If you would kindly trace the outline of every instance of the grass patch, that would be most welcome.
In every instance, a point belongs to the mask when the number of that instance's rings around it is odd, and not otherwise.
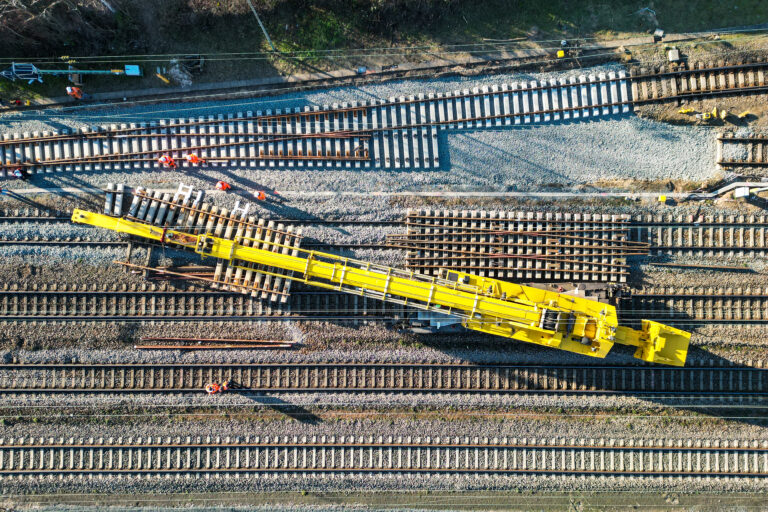
[[[467,41],[477,41],[483,37],[492,38],[512,38],[526,36],[535,26],[542,36],[589,36],[601,38],[612,38],[646,32],[657,25],[669,32],[701,31],[716,28],[749,25],[766,21],[766,6],[764,0],[734,0],[727,2],[718,2],[711,0],[691,0],[684,2],[673,0],[658,0],[654,2],[631,0],[554,0],[547,2],[524,1],[513,4],[503,0],[492,0],[483,2],[462,3],[457,5],[453,15],[443,23],[435,27],[435,34],[445,41],[459,39]],[[653,12],[641,10],[649,6]]]

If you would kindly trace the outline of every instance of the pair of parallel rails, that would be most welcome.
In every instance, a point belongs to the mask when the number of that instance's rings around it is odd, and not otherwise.
[[[360,324],[372,320],[396,322],[409,317],[409,311],[401,305],[383,303],[374,299],[342,293],[310,291],[293,291],[285,302],[274,302],[250,295],[192,286],[183,289],[158,287],[128,287],[124,290],[108,289],[97,290],[86,286],[21,287],[4,285],[0,290],[0,321],[7,322],[54,321],[105,321],[116,322],[172,321],[176,322],[272,320],[288,319],[317,320],[331,320],[345,323]],[[202,278],[209,278],[209,273]]]
[[[629,365],[563,365],[411,363],[264,363],[200,364],[134,363],[114,364],[94,363],[0,364],[0,390],[7,393],[199,393],[210,382],[230,381],[234,393],[323,392],[380,393],[403,392],[413,393],[548,394],[562,395],[623,394],[676,399],[688,399],[693,396],[708,400],[726,397],[731,402],[768,399],[768,372],[765,361],[760,360],[737,363],[692,360],[683,368]]]
[[[194,119],[177,119],[97,127],[76,131],[5,134],[0,142],[0,169],[5,173],[17,167],[36,172],[100,171],[155,168],[157,158],[164,153],[178,158],[191,151],[207,159],[209,165],[283,169],[312,167],[344,169],[369,168],[438,169],[442,163],[437,132],[443,129],[495,128],[545,122],[570,122],[628,113],[636,105],[711,96],[766,92],[765,62],[745,64],[695,64],[692,68],[637,70],[629,77],[623,70],[593,75],[477,87],[451,92],[310,107],[249,112]]]
[[[388,246],[407,250],[406,268],[429,275],[437,275],[441,268],[461,270],[497,279],[557,282],[593,282],[626,283],[629,274],[627,259],[636,256],[680,254],[699,257],[716,256],[751,257],[768,255],[768,218],[764,215],[738,216],[674,216],[670,215],[644,216],[501,211],[420,209],[408,211],[405,218],[406,234],[388,236]]]
[[[711,441],[707,440],[676,440],[668,442],[646,439],[525,438],[425,437],[323,436],[283,436],[208,438],[179,437],[59,439],[29,438],[0,439],[0,479],[8,481],[14,478],[73,478],[79,475],[118,475],[122,476],[173,475],[178,478],[201,477],[224,474],[238,476],[253,474],[383,474],[387,473],[473,475],[618,476],[654,477],[662,476],[723,479],[732,477],[763,478],[768,475],[768,443],[756,440]]]
[[[733,132],[726,132],[718,136],[717,163],[721,168],[733,171],[741,170],[750,174],[764,174],[768,164],[768,135],[761,134],[739,135]]]
[[[425,169],[441,167],[437,131],[444,128],[465,129],[584,119],[628,112],[630,103],[627,77],[623,71],[540,82],[535,81],[479,87],[451,92],[330,105],[261,112],[243,112],[204,119],[183,119],[82,130],[78,133],[6,134],[0,142],[0,168],[8,170],[16,166],[39,172],[145,169],[156,168],[156,158],[165,153],[178,158],[192,151],[208,160],[209,164],[257,168],[291,168],[295,167]]]
[[[531,281],[545,281],[619,283],[626,279],[626,257],[644,252],[701,256],[764,256],[768,250],[768,219],[764,216],[612,216],[589,214],[428,210],[410,210],[406,217],[407,234],[390,239],[390,245],[408,249],[406,264],[411,270],[434,275],[438,268],[455,268],[494,278]],[[375,318],[397,322],[409,316],[405,308],[385,305],[371,299],[339,293],[306,290],[289,296],[290,281],[259,273],[260,268],[246,268],[219,262],[213,267],[193,271],[150,267],[148,261],[128,267],[156,278],[194,279],[214,288],[136,287],[128,289],[72,287],[63,282],[43,288],[4,283],[0,290],[0,312],[6,320],[30,321],[41,320],[141,321],[146,320],[233,320],[299,315],[309,318],[366,322]],[[249,216],[246,208],[221,209],[206,203],[189,188],[181,187],[177,194],[138,190],[129,193],[123,186],[109,187],[104,212],[135,218],[161,227],[179,225],[192,232],[207,232],[226,237],[245,236],[253,240],[277,241],[297,248],[302,240],[293,220],[267,221]],[[638,290],[623,309],[630,318],[633,311],[650,310],[653,318],[671,319],[675,322],[761,324],[768,322],[768,298],[763,290],[753,289],[741,292],[721,287],[701,291],[672,288],[663,290]],[[6,212],[4,219],[23,219],[33,211]],[[63,240],[54,243],[117,244],[125,243]],[[11,244],[41,244],[51,242],[7,240]],[[384,248],[385,244],[361,244],[353,247]],[[382,220],[371,225],[398,223]],[[230,295],[228,291],[240,291],[243,295]],[[304,242],[303,248],[317,244]],[[68,217],[54,216],[64,222]],[[41,217],[47,223],[52,217]]]
[[[160,321],[179,322],[269,320],[331,320],[348,324],[361,324],[369,321],[404,322],[413,316],[413,312],[402,306],[383,303],[374,299],[337,292],[293,291],[286,303],[278,304],[241,294],[201,288],[170,289],[154,288],[143,290],[138,287],[125,290],[98,290],[76,286],[57,286],[46,289],[5,285],[0,291],[0,316],[3,322],[59,321],[64,322],[87,321],[133,322]],[[633,290],[620,301],[620,315],[628,319],[643,317],[661,321],[684,328],[707,324],[768,325],[768,290],[757,288],[730,288],[722,287],[692,288],[658,287]]]

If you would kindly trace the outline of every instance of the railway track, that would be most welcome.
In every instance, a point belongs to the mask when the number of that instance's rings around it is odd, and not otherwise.
[[[768,168],[768,136],[764,135],[754,134],[747,136],[739,136],[731,132],[727,132],[718,136],[717,163],[721,168],[732,170],[743,168],[747,168],[750,172],[759,171],[764,168]]]
[[[91,286],[59,284],[27,287],[5,282],[0,288],[0,318],[6,322],[55,321],[124,321],[136,322],[160,320],[181,322],[198,321],[239,321],[276,319],[331,320],[354,324],[372,321],[407,322],[412,320],[414,311],[400,305],[383,303],[375,299],[336,292],[315,291],[299,287],[290,294],[286,302],[277,304],[247,295],[202,287],[177,288],[157,282],[147,285],[126,287],[118,290],[104,287],[100,289]],[[660,321],[683,328],[694,328],[698,325],[715,324],[768,325],[768,289],[756,288],[688,287],[647,287],[631,290],[620,299],[619,314],[628,321],[642,317]],[[213,275],[213,267],[202,267],[188,270],[181,268],[180,273],[198,278]],[[151,280],[157,277],[150,273]]]
[[[100,171],[155,168],[157,158],[164,153],[180,158],[186,152],[194,151],[214,165],[260,168],[439,168],[441,164],[437,139],[439,130],[489,128],[536,123],[572,121],[625,114],[635,105],[716,95],[766,92],[765,63],[709,66],[705,69],[637,70],[629,77],[624,71],[575,76],[568,78],[494,85],[441,93],[311,107],[248,112],[193,119],[172,119],[156,122],[95,127],[72,133],[68,131],[18,134],[5,134],[0,142],[0,168],[4,172],[20,166],[34,172]]]
[[[768,255],[768,215],[732,216],[721,215],[714,216],[654,216],[637,217],[633,219],[630,240],[649,243],[651,254],[658,255],[677,253],[703,257],[712,256],[752,257]]]
[[[625,283],[629,275],[627,259],[649,255],[684,254],[688,256],[734,256],[751,257],[768,255],[768,216],[643,216],[500,211],[422,209],[408,211],[405,221],[407,232],[403,235],[391,235],[387,237],[389,247],[407,250],[406,267],[410,270],[435,276],[441,268],[451,268],[499,279],[556,282],[600,282]]]
[[[62,223],[71,223],[71,212],[40,209],[41,208],[21,208],[23,209],[4,210],[0,210],[0,223],[4,222],[9,223],[23,222]],[[321,219],[317,218],[307,219],[286,218],[282,217],[274,218],[265,217],[264,220],[268,222],[306,226],[334,226],[353,225],[370,226],[374,227],[381,226],[402,226],[402,220],[371,220],[349,219]]]
[[[663,67],[651,69],[641,68],[632,71],[632,93],[635,104],[646,104],[667,101],[689,100],[729,95],[766,92],[766,70],[768,66],[765,62],[730,64],[722,62],[696,62],[687,67],[683,64],[670,68]]]
[[[361,226],[406,226],[405,234],[389,234],[383,242],[332,243],[316,240],[303,243],[302,248],[327,250],[388,249],[405,250],[405,268],[427,275],[436,275],[443,268],[457,269],[485,276],[516,281],[547,282],[626,283],[629,275],[628,258],[682,254],[688,257],[765,257],[768,253],[768,218],[764,215],[736,216],[672,215],[640,216],[597,214],[462,210],[408,210],[404,221],[340,221],[325,219],[303,221],[294,219],[264,220],[249,214],[249,205],[241,206],[239,201],[231,211],[203,202],[203,194],[181,184],[176,194],[141,189],[131,190],[110,184],[106,192],[105,213],[135,219],[161,227],[179,225],[192,232],[211,233],[226,238],[244,237],[257,246],[260,240],[279,243],[283,247],[261,244],[289,255],[300,247],[302,226],[330,226],[347,224]],[[286,303],[291,281],[267,273],[260,266],[232,264],[219,260],[212,275],[198,279],[217,289],[249,293],[266,301]],[[66,245],[127,246],[126,267],[149,275],[149,253],[143,264],[131,263],[132,243],[114,240],[94,240],[72,237],[55,239],[36,237],[30,239],[1,239],[0,245]],[[27,211],[6,212],[5,219],[28,218]],[[193,279],[190,275],[165,273],[168,278]],[[64,217],[53,212],[40,215],[44,219]]]
[[[514,280],[581,281],[626,282],[629,274],[625,257],[635,254],[643,254],[646,250],[644,245],[627,242],[628,216],[608,215],[513,212],[409,210],[405,220],[407,234],[388,236],[388,246],[407,250],[406,267],[410,270],[429,275],[437,276],[441,268],[455,269],[494,278]]]
[[[125,215],[131,219],[159,226],[183,226],[185,230],[195,233],[206,233],[227,239],[242,238],[244,245],[262,248],[288,255],[296,255],[302,239],[301,228],[295,230],[293,226],[248,215],[250,204],[241,206],[239,200],[231,210],[202,202],[203,190],[196,193],[192,187],[181,184],[175,194],[165,193],[137,188],[130,196],[130,205],[127,204],[125,188],[122,184],[115,186],[110,183],[107,188],[104,213],[119,216]],[[285,304],[288,300],[292,281],[271,273],[269,268],[248,262],[218,260],[212,277],[202,277],[179,274],[175,276],[202,281],[213,288],[247,294],[266,302]],[[129,244],[125,262],[120,263],[128,269],[141,270],[147,274],[150,270],[151,250],[147,252],[143,265],[131,263],[131,246]]]
[[[660,320],[682,328],[689,327],[697,322],[739,324],[768,324],[768,289],[758,288],[686,287],[682,288],[668,287],[649,287],[638,290],[633,290],[629,299],[625,299],[625,305],[620,310],[623,317],[642,316]]]
[[[578,395],[625,395],[676,398],[727,399],[736,403],[740,400],[763,399],[768,395],[768,371],[764,361],[750,361],[748,366],[734,364],[716,366],[691,361],[688,366],[680,368],[649,366],[558,366],[381,363],[289,363],[221,364],[59,364],[0,364],[0,390],[7,393],[200,393],[208,383],[230,381],[236,392],[357,392],[492,393],[520,393]]]
[[[455,437],[448,438],[432,437],[426,434],[418,437],[328,436],[221,437],[131,438],[59,439],[15,438],[0,440],[0,479],[20,474],[38,478],[50,475],[135,475],[162,474],[183,477],[214,474],[315,473],[355,473],[460,474],[496,474],[608,476],[723,478],[733,477],[762,478],[768,475],[768,444],[762,440],[711,441],[707,440],[676,440],[662,444],[650,439],[543,439]]]
[[[341,293],[310,291],[294,291],[285,302],[264,301],[259,297],[206,288],[175,289],[165,285],[134,286],[121,290],[72,285],[59,285],[25,288],[5,283],[0,286],[0,319],[5,322],[54,320],[59,321],[128,321],[133,322],[155,320],[184,321],[245,321],[281,317],[322,320],[330,319],[357,324],[376,319],[390,321],[398,321],[408,316],[408,310],[396,304],[386,304],[370,298]],[[201,272],[184,271],[199,277]]]

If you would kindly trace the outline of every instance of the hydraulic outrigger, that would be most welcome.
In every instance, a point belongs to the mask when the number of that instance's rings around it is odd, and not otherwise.
[[[91,225],[192,250],[204,257],[213,257],[229,261],[236,269],[247,263],[261,264],[274,270],[261,272],[322,288],[345,292],[459,317],[465,328],[596,357],[605,357],[614,343],[636,346],[635,357],[645,361],[680,366],[684,365],[691,333],[648,320],[642,320],[642,330],[619,326],[615,306],[596,301],[445,269],[439,278],[319,252],[302,250],[251,238],[224,239],[206,234],[196,234],[76,209],[72,217],[73,222]],[[277,247],[290,250],[291,254],[245,245],[241,242],[257,242],[260,247]]]

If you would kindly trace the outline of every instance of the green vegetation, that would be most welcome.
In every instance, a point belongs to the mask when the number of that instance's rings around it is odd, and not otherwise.
[[[79,55],[208,54],[204,72],[196,81],[212,81],[339,68],[352,68],[435,58],[434,53],[453,44],[482,43],[485,39],[520,40],[528,46],[550,46],[553,40],[576,37],[621,38],[647,33],[659,26],[668,32],[685,32],[762,23],[768,18],[768,4],[763,0],[600,0],[553,0],[545,3],[531,0],[480,0],[473,2],[453,0],[252,0],[279,51],[294,53],[294,58],[275,58],[262,55],[216,56],[211,54],[229,52],[258,52],[271,50],[246,3],[238,0],[168,0],[161,2],[142,0],[117,2],[119,12],[112,14],[96,2],[83,2],[74,9],[62,9],[57,0],[41,0],[28,6],[18,2],[4,11],[4,23],[0,25],[0,52],[6,59],[27,60],[34,56],[57,59],[64,54]],[[153,69],[169,65],[167,57],[116,59],[119,64],[141,62],[148,77],[123,81],[110,77],[87,77],[88,91],[162,86]],[[61,95],[62,82],[46,79],[46,85],[0,82],[0,95],[5,99],[33,99],[38,96]],[[404,48],[400,51],[381,50],[392,47]],[[103,62],[92,67],[105,67],[112,64]],[[356,54],[352,49],[370,49]],[[340,51],[329,55],[326,50]]]

